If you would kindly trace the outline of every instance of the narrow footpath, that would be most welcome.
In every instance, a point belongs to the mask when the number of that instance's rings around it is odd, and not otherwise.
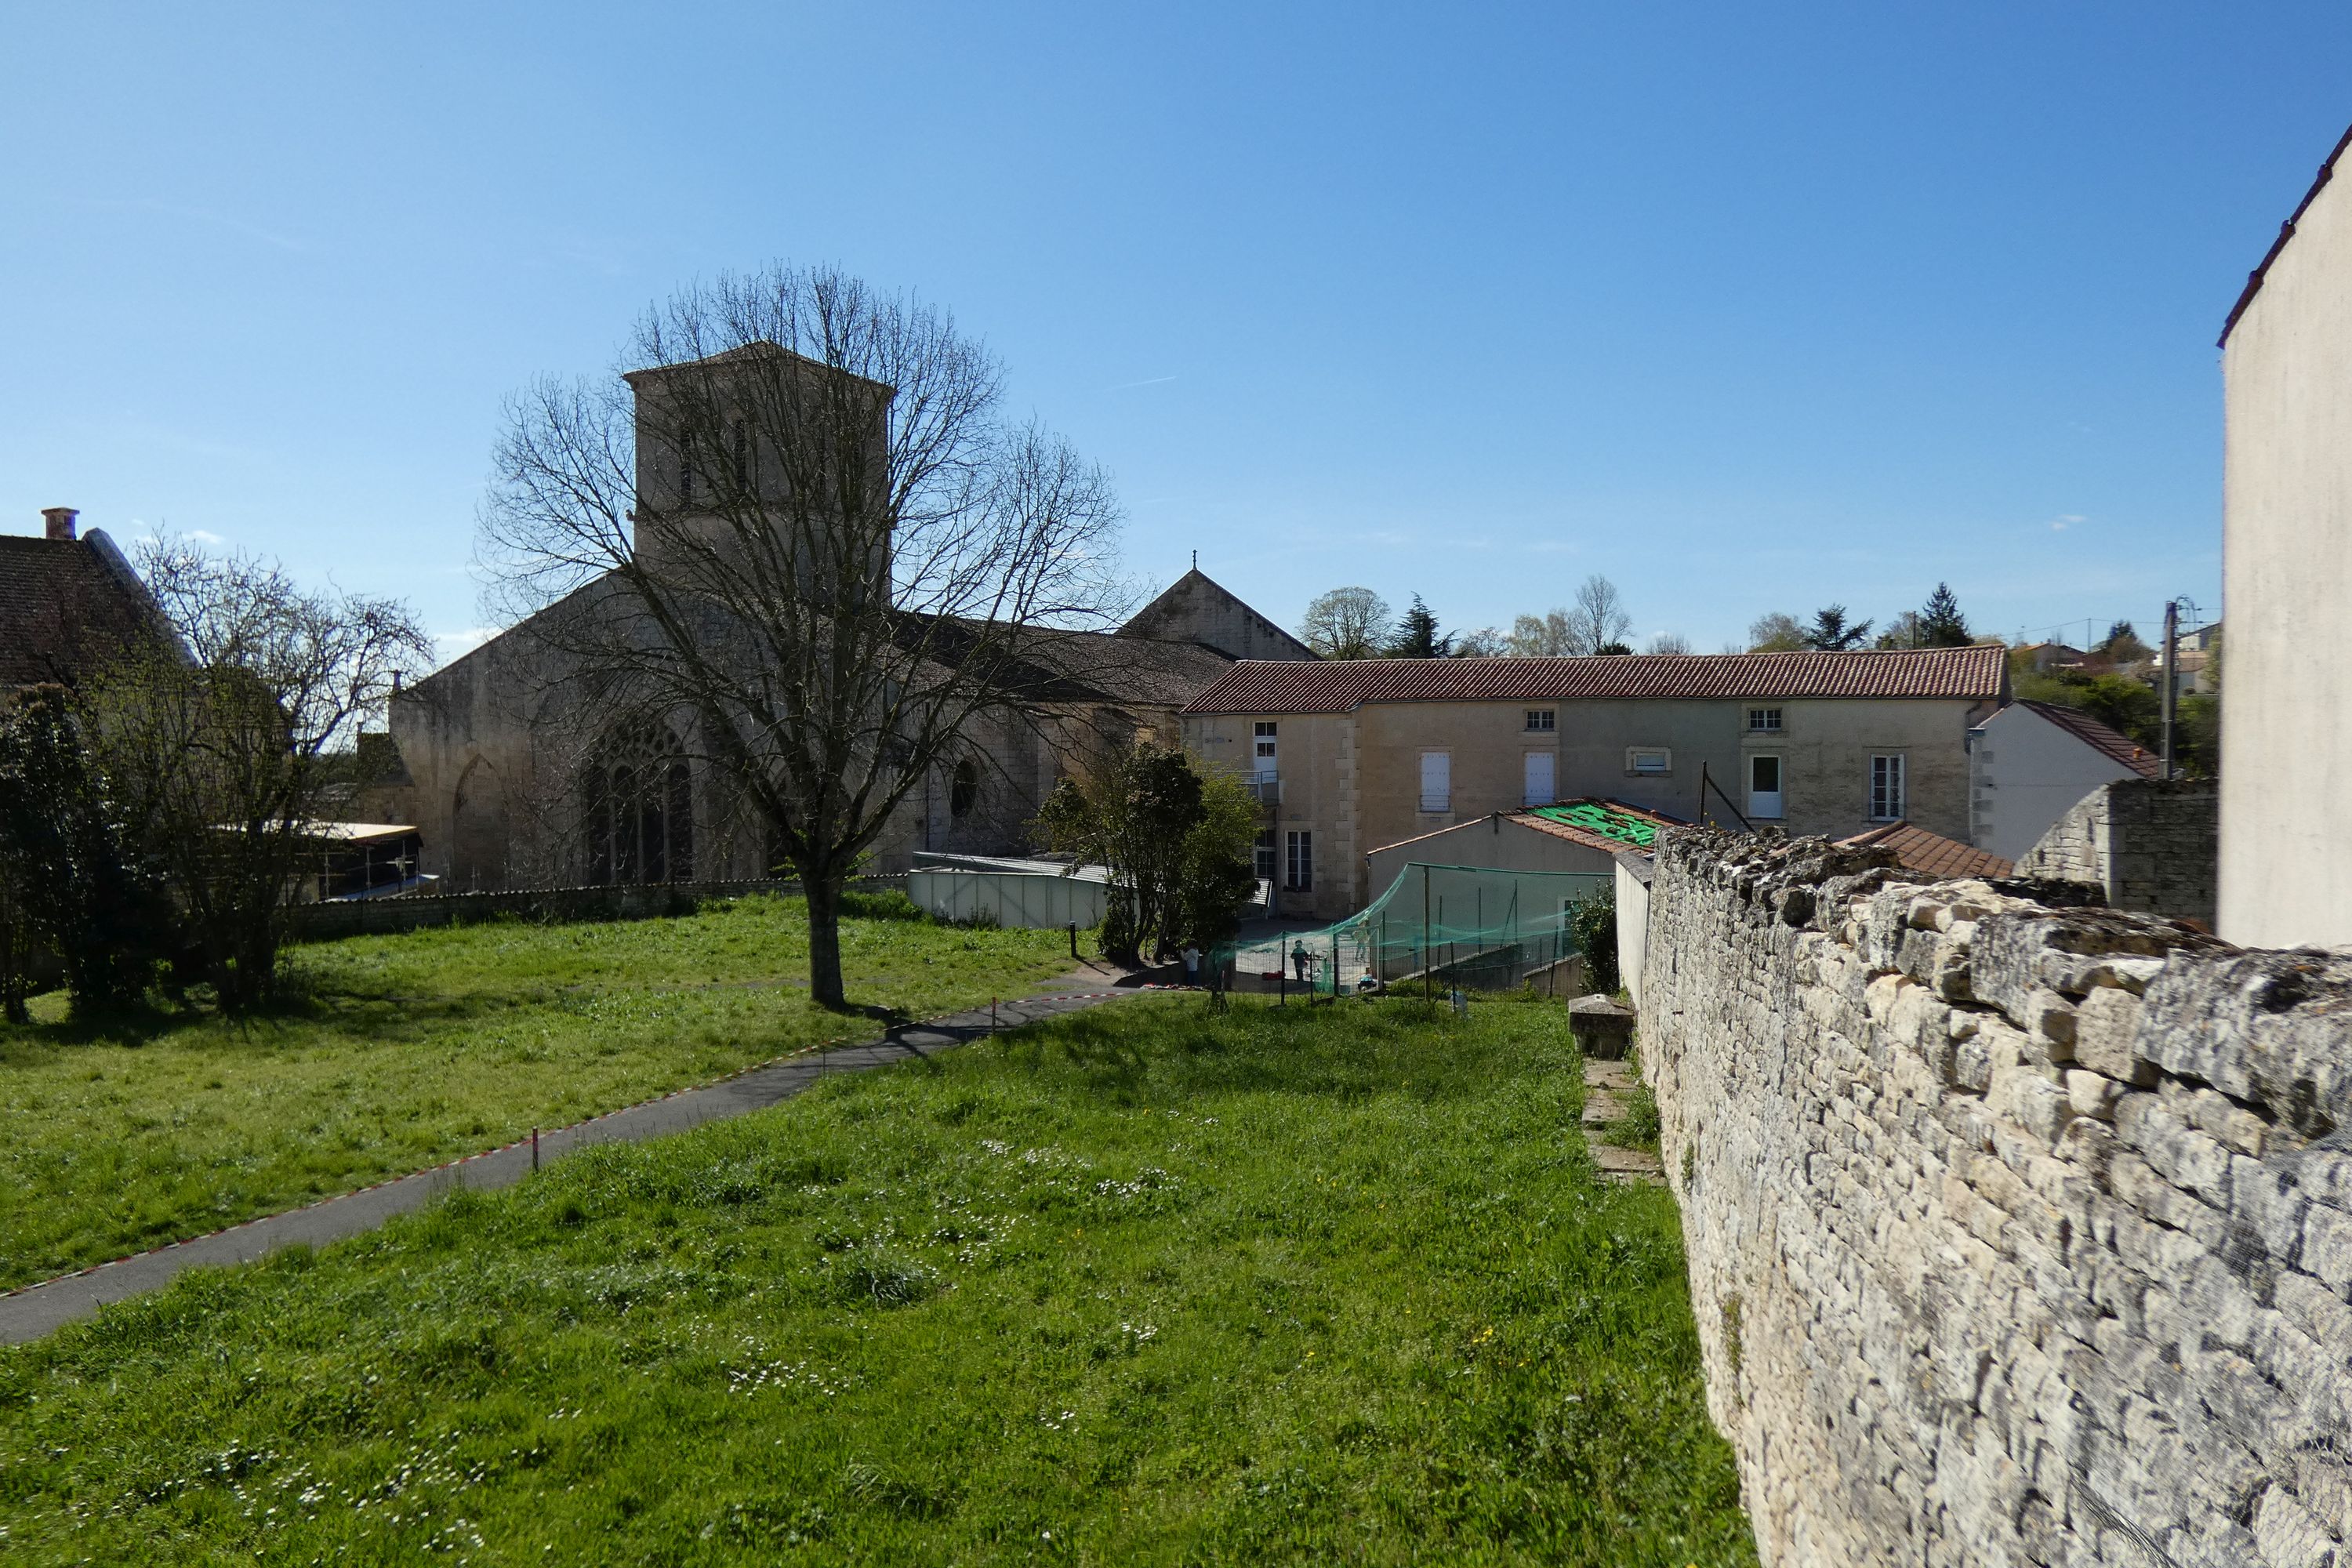
[[[377,1228],[396,1215],[415,1212],[458,1185],[488,1191],[518,1184],[534,1169],[534,1139],[526,1140],[361,1190],[89,1268],[0,1296],[0,1344],[25,1342],[97,1313],[101,1307],[157,1289],[189,1268],[247,1264],[289,1245],[321,1246]],[[772,1107],[832,1075],[864,1071],[930,1056],[1004,1030],[1139,993],[1136,979],[1113,969],[1090,969],[1053,983],[1036,994],[922,1023],[896,1026],[875,1040],[781,1059],[715,1083],[679,1091],[537,1136],[535,1159],[542,1163],[591,1145],[644,1141]]]
[[[1626,1116],[1629,1109],[1624,1098],[1636,1085],[1630,1061],[1586,1058],[1583,1068],[1586,1094],[1580,1121],[1587,1143],[1604,1179],[1621,1184],[1665,1184],[1664,1168],[1657,1155],[1647,1151],[1619,1146],[1605,1141],[1611,1127]]]

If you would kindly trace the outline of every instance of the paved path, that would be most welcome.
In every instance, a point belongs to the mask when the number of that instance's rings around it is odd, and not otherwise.
[[[0,1343],[21,1343],[97,1312],[101,1306],[157,1289],[188,1268],[245,1264],[289,1245],[320,1246],[376,1228],[395,1215],[415,1211],[457,1185],[488,1190],[516,1184],[533,1169],[533,1141],[527,1140],[301,1208],[255,1220],[220,1232],[176,1243],[0,1296]],[[985,1008],[895,1028],[874,1041],[778,1060],[707,1086],[683,1090],[538,1136],[539,1159],[548,1161],[593,1144],[643,1141],[772,1107],[830,1075],[870,1069],[935,1054],[1005,1029],[1137,993],[1134,989],[1103,989],[1106,974],[1076,975],[1032,996],[1003,1002],[992,1011]]]
[[[1664,1172],[1657,1155],[1643,1150],[1624,1148],[1606,1142],[1607,1130],[1629,1111],[1623,1097],[1631,1092],[1636,1082],[1628,1062],[1586,1058],[1583,1070],[1587,1091],[1581,1119],[1583,1131],[1602,1178],[1622,1184],[1665,1185]]]

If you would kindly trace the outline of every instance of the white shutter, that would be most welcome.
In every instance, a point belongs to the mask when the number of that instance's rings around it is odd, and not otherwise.
[[[1425,812],[1450,811],[1450,753],[1445,752],[1424,752],[1421,757],[1420,809]]]
[[[1523,805],[1529,806],[1549,805],[1555,800],[1555,755],[1549,752],[1529,752],[1525,754],[1525,778]]]

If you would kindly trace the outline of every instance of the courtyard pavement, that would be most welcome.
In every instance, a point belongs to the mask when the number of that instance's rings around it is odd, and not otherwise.
[[[376,1228],[396,1215],[415,1212],[458,1185],[488,1191],[518,1184],[541,1163],[591,1145],[644,1141],[770,1108],[836,1074],[864,1071],[934,1055],[1000,1031],[1139,993],[1140,976],[1092,967],[1028,996],[926,1022],[895,1026],[875,1040],[777,1060],[711,1084],[687,1089],[362,1190],[117,1260],[0,1296],[0,1343],[22,1343],[97,1313],[102,1307],[159,1289],[187,1268],[249,1263],[288,1246],[321,1246]]]

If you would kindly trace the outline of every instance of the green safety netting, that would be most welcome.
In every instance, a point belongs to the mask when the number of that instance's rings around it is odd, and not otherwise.
[[[1531,811],[1534,816],[1590,831],[1633,847],[1647,849],[1654,847],[1657,829],[1654,823],[1599,803],[1587,801],[1567,805],[1536,807]]]
[[[1211,955],[1214,977],[1251,989],[1301,985],[1325,994],[1370,991],[1401,985],[1495,990],[1559,978],[1559,966],[1579,951],[1569,928],[1576,905],[1611,893],[1613,873],[1549,873],[1409,863],[1387,890],[1363,911],[1323,928],[1238,941]]]

